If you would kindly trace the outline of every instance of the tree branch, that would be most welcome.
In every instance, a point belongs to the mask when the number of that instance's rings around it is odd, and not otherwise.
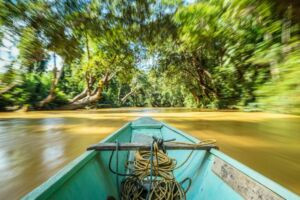
[[[3,94],[8,92],[19,84],[19,82],[15,82],[11,84],[4,88],[0,90],[0,95],[4,95]]]

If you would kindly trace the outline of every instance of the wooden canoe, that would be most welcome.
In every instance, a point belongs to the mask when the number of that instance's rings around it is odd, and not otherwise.
[[[173,172],[177,180],[182,180],[187,177],[191,178],[192,183],[187,195],[188,200],[200,199],[215,200],[233,200],[246,199],[277,200],[285,199],[294,200],[300,199],[299,196],[260,174],[242,164],[214,148],[195,149],[189,160],[181,167]],[[70,163],[55,175],[22,198],[25,199],[70,199],[74,200],[79,199],[107,199],[110,197],[119,198],[118,190],[118,186],[122,180],[122,176],[117,184],[116,176],[110,172],[108,164],[111,153],[109,149],[104,151],[100,151],[94,150],[86,152]],[[166,140],[175,138],[179,142],[197,143],[199,140],[162,122],[159,122],[148,117],[144,117],[127,124],[123,127],[99,143],[111,143],[117,141],[120,143],[126,143],[137,142],[136,138],[141,135],[152,136]],[[176,159],[178,164],[184,162],[192,150],[188,148],[167,150],[169,156]],[[130,151],[123,150],[119,152],[119,164],[118,168],[120,173],[126,173],[126,169],[124,163],[130,158]]]

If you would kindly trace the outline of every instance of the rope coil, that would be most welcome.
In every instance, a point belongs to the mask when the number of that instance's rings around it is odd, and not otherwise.
[[[122,195],[121,193],[122,200],[146,200],[150,199],[161,200],[163,199],[168,200],[175,199],[182,200],[186,199],[186,192],[188,191],[189,187],[185,190],[182,188],[181,184],[176,181],[173,172],[176,166],[176,160],[169,157],[164,151],[160,149],[158,143],[154,140],[152,146],[151,151],[137,151],[135,154],[135,159],[133,162],[127,163],[127,167],[132,171],[135,176],[127,177],[122,183],[121,187]],[[189,179],[185,179],[184,182],[187,180]],[[189,184],[190,187],[191,180]]]
[[[118,172],[118,156],[119,144],[116,140],[116,151],[117,155],[116,162],[117,168],[115,172],[112,168],[111,163],[114,152],[113,149],[109,162],[109,168],[111,172],[117,175],[116,180],[118,184],[118,176],[123,176],[127,177],[121,182],[121,188],[120,199],[125,200],[175,200],[186,200],[186,194],[190,187],[192,182],[191,178],[186,178],[180,182],[176,182],[173,172],[187,163],[194,151],[192,150],[188,156],[181,164],[176,167],[177,163],[176,159],[170,158],[166,153],[162,139],[152,138],[154,139],[150,151],[143,150],[137,151],[135,153],[134,161],[127,161],[125,167],[129,169],[130,174],[123,174]],[[180,142],[171,142],[178,144],[186,144],[204,146],[216,143],[216,140],[205,140],[195,144]],[[188,180],[188,183],[184,190],[183,186]]]

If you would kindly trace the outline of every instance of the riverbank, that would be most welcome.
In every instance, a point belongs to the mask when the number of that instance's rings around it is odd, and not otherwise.
[[[214,138],[222,151],[293,191],[300,194],[300,159],[300,116],[258,112],[219,111],[177,108],[118,108],[112,109],[65,111],[36,111],[20,113],[10,112],[0,114],[0,184],[4,187],[0,187],[0,196],[4,196],[9,199],[16,199],[28,192],[51,176],[69,162],[85,151],[86,147],[102,139],[127,122],[142,116],[150,116],[168,123],[200,139]]]

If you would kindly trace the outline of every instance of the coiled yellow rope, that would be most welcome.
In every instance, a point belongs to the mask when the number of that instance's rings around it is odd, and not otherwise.
[[[176,166],[176,160],[169,157],[163,151],[159,149],[157,143],[153,143],[153,153],[152,174],[154,178],[151,189],[148,194],[148,191],[146,187],[147,183],[149,184],[149,178],[151,174],[151,151],[137,151],[135,155],[135,159],[132,164],[133,168],[131,169],[136,176],[134,177],[129,177],[124,180],[122,184],[122,200],[145,200],[148,195],[148,200],[149,199],[161,200],[166,199],[164,200],[178,199],[182,200],[185,199],[185,192],[179,183],[175,179],[172,173]]]
[[[129,168],[132,172],[133,176],[130,176],[124,179],[121,185],[121,200],[144,200],[148,199],[159,200],[186,200],[186,194],[191,184],[191,179],[187,178],[180,183],[176,181],[174,176],[173,171],[184,165],[192,155],[193,151],[189,154],[186,160],[178,166],[176,168],[176,160],[169,157],[163,150],[159,149],[158,144],[154,142],[152,151],[138,151],[135,153],[135,157],[134,161],[128,162],[125,167]],[[195,144],[180,142],[172,142],[178,144],[183,144],[198,145],[203,146],[213,144],[217,141],[214,140],[206,140]],[[185,192],[181,185],[189,179],[189,184]],[[155,178],[152,182],[152,175]],[[147,187],[150,183],[151,187]],[[153,161],[151,162],[151,156]]]
[[[154,143],[154,147],[153,152],[154,152],[153,163],[153,174],[154,176],[158,176],[168,180],[174,178],[172,174],[172,172],[174,169],[176,165],[176,160],[169,157],[163,151],[158,149],[158,147],[157,143]],[[135,160],[133,164],[134,166],[134,171],[137,176],[142,180],[150,175],[150,164],[151,152],[149,151],[137,151],[135,155]]]

